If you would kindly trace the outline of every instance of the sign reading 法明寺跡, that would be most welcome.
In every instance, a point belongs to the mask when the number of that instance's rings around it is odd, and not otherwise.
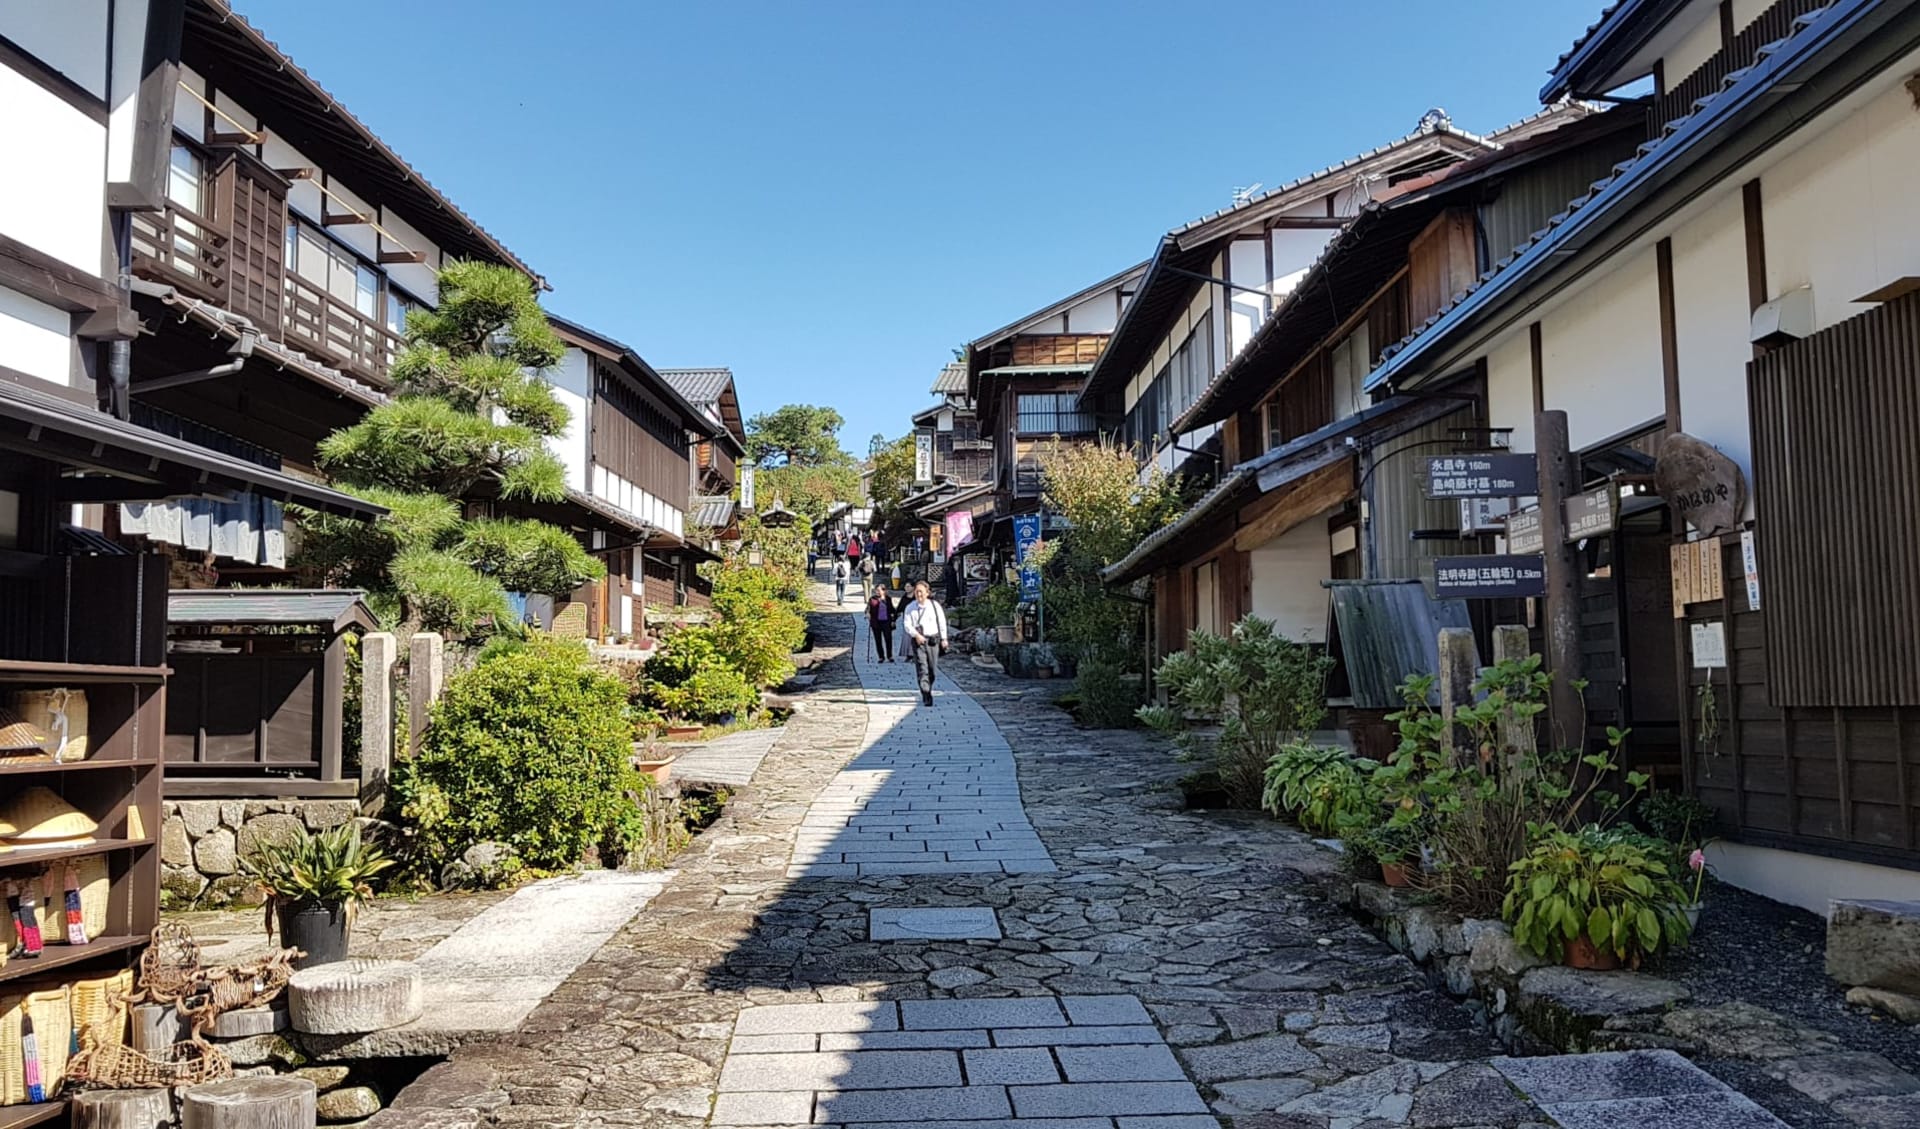
[[[1434,593],[1437,598],[1517,598],[1543,595],[1545,590],[1544,558],[1534,553],[1451,557],[1436,560]]]
[[[1538,471],[1535,456],[1531,454],[1498,453],[1437,456],[1427,458],[1428,496],[1434,498],[1519,497],[1538,494]]]

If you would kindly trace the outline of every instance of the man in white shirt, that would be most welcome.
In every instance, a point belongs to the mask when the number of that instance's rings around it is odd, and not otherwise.
[[[933,688],[937,673],[937,656],[948,649],[948,626],[943,607],[931,598],[929,585],[923,580],[913,585],[913,600],[902,615],[901,626],[911,644],[923,705],[933,705]]]

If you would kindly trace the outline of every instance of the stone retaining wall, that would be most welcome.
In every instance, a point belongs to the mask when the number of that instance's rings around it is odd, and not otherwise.
[[[259,905],[264,900],[256,884],[244,874],[240,862],[263,844],[289,842],[303,830],[321,831],[347,823],[361,815],[358,803],[352,800],[207,800],[165,800],[162,805],[161,849],[163,906],[168,909],[217,908],[232,905]]]

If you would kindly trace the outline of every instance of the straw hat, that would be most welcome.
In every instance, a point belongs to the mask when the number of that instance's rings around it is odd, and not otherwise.
[[[0,751],[30,750],[44,751],[56,740],[48,731],[27,721],[18,712],[0,705]]]
[[[95,821],[44,786],[34,786],[0,802],[0,837],[17,845],[25,843],[46,843],[88,839],[98,827]]]

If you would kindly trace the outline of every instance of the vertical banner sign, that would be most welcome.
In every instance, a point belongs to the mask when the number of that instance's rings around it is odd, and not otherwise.
[[[958,510],[947,513],[945,520],[948,552],[952,554],[973,541],[973,516],[970,510]]]
[[[1746,586],[1748,611],[1759,611],[1761,605],[1759,576],[1754,531],[1744,529],[1741,534],[1741,553]]]
[[[1016,555],[1016,562],[1019,566],[1020,592],[1022,600],[1039,600],[1041,592],[1041,580],[1039,568],[1028,563],[1029,558],[1041,542],[1041,517],[1037,513],[1016,515],[1013,520]]]
[[[915,431],[915,485],[930,485],[933,480],[933,433],[926,431]]]
[[[742,509],[751,512],[755,507],[755,468],[751,466],[742,466],[739,471],[740,495],[740,505]]]

